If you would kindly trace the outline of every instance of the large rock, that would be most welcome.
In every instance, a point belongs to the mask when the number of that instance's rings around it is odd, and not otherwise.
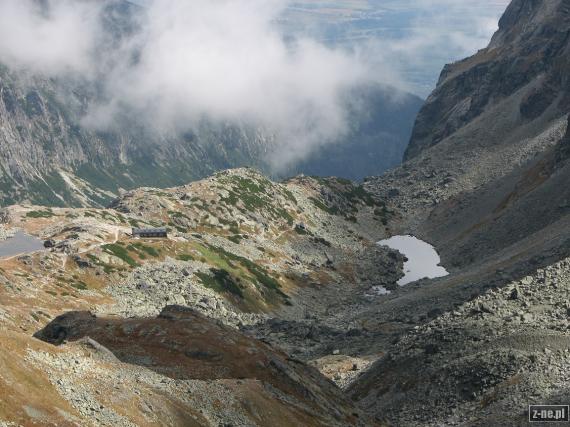
[[[75,340],[84,336],[86,330],[88,330],[94,327],[96,323],[96,316],[90,312],[86,311],[74,311],[63,314],[57,317],[45,327],[41,330],[35,333],[34,337],[50,343],[58,345],[67,340]]]

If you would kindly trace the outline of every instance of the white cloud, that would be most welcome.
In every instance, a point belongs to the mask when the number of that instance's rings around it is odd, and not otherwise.
[[[41,1],[21,0],[1,0],[0,5],[0,60],[13,68],[30,68],[51,75],[59,74],[65,72],[86,72],[91,70],[92,62],[91,54],[99,28],[99,22],[98,17],[104,2],[94,3],[86,3],[67,0],[53,1],[49,11],[42,7]]]
[[[301,120],[296,113],[311,106],[327,110],[329,104],[335,105],[337,93],[343,86],[353,84],[365,76],[365,68],[351,57],[342,52],[330,50],[307,40],[301,41],[292,49],[286,46],[271,24],[283,5],[281,1],[231,0],[220,1],[200,0],[189,2],[181,0],[165,0],[151,4],[143,36],[146,41],[141,47],[140,62],[120,68],[110,81],[112,92],[135,108],[142,106],[156,110],[157,117],[164,121],[185,119],[188,114],[195,117],[203,114],[230,120],[246,118],[257,119],[270,124],[289,119]]]
[[[163,0],[150,2],[138,22],[140,29],[117,45],[99,44],[107,36],[99,18],[104,7],[113,1],[91,1],[51,0],[49,13],[41,13],[35,0],[4,1],[0,1],[0,61],[49,74],[75,72],[84,76],[98,76],[104,90],[104,101],[93,106],[83,124],[100,128],[112,125],[114,118],[121,114],[132,114],[161,129],[170,131],[187,127],[205,117],[217,121],[243,122],[264,127],[276,135],[280,143],[279,162],[284,164],[302,157],[317,145],[334,139],[345,130],[345,113],[340,101],[341,91],[369,78],[366,67],[357,58],[339,50],[334,50],[307,39],[298,40],[292,47],[285,42],[274,23],[287,4],[285,0]]]
[[[355,47],[351,52],[331,48],[305,37],[295,41],[293,45],[284,41],[275,22],[289,4],[289,0],[140,0],[133,2],[147,5],[136,21],[137,30],[117,43],[109,43],[109,30],[100,18],[108,6],[120,4],[121,0],[0,0],[0,61],[16,68],[30,69],[50,76],[66,73],[97,81],[102,89],[101,100],[92,107],[83,125],[101,128],[112,126],[117,117],[128,114],[157,129],[168,131],[184,130],[204,118],[216,121],[242,122],[261,126],[277,136],[280,150],[272,156],[276,167],[301,158],[318,146],[334,140],[346,130],[346,114],[340,96],[346,89],[365,82],[376,81],[401,84],[398,72],[406,67],[421,67],[442,45],[449,51],[470,52],[484,45],[495,20],[486,14],[480,21],[468,19],[469,29],[452,28],[446,20],[458,14],[458,2],[451,0],[420,0],[416,7],[420,12],[411,33],[401,39],[386,39]],[[49,11],[42,9],[41,4],[49,4]]]

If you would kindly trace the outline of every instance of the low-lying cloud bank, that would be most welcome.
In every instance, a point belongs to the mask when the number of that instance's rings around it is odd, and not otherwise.
[[[49,2],[49,11],[46,2],[30,0],[6,0],[0,2],[0,61],[12,67],[29,69],[53,76],[69,72],[87,73],[93,65],[92,53],[100,30],[100,14],[103,9],[103,3],[86,3],[66,0]]]
[[[0,61],[15,69],[24,69],[50,76],[68,76],[98,83],[100,97],[84,118],[83,125],[102,130],[117,125],[116,118],[131,115],[156,130],[171,132],[187,130],[203,119],[225,122],[245,123],[262,127],[277,138],[278,147],[271,160],[277,168],[303,158],[318,146],[339,139],[347,129],[347,114],[343,97],[351,88],[377,81],[394,83],[394,72],[381,72],[377,62],[372,73],[369,61],[363,61],[358,49],[349,52],[328,47],[308,38],[285,41],[275,23],[288,5],[290,0],[83,0],[0,0]],[[417,46],[406,46],[403,41],[400,45],[385,44],[384,50],[415,51]],[[378,46],[378,58],[382,58],[383,46]],[[146,5],[142,9],[132,3]]]
[[[102,83],[103,95],[86,117],[83,124],[101,129],[114,125],[114,118],[128,112],[162,130],[183,130],[202,119],[246,123],[262,126],[278,138],[280,163],[286,164],[304,156],[315,146],[337,138],[346,129],[345,114],[340,97],[344,90],[371,79],[366,66],[348,53],[327,48],[309,39],[296,40],[293,44],[285,42],[273,23],[288,4],[282,0],[164,0],[148,2],[147,7],[129,15],[129,24],[115,29],[112,23],[122,19],[126,2],[119,0],[84,1],[62,0],[20,0],[0,2],[0,61],[14,68],[22,68],[50,76],[73,75]]]

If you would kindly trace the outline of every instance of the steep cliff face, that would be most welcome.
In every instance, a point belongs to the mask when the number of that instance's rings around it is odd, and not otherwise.
[[[562,177],[561,164],[567,150],[566,134],[570,109],[570,2],[559,0],[546,2],[515,0],[510,4],[500,22],[500,27],[487,48],[472,57],[445,67],[437,87],[419,113],[406,154],[407,163],[382,177],[369,180],[369,189],[382,197],[391,196],[393,205],[407,212],[403,230],[421,233],[442,244],[442,248],[459,265],[487,256],[548,224],[556,222],[566,212],[556,208],[543,213],[545,206],[565,206],[565,189],[558,189],[554,182]],[[458,240],[462,241],[463,253],[455,246]],[[493,228],[493,239],[483,237]],[[478,233],[477,241],[468,240]],[[557,155],[559,164],[553,168]]]
[[[567,188],[562,185],[567,173],[565,160],[568,156],[568,114],[570,110],[570,1],[547,1],[515,0],[509,5],[489,46],[472,57],[446,67],[443,71],[437,88],[429,98],[419,114],[406,155],[408,162],[402,169],[379,180],[399,189],[403,196],[399,202],[421,217],[418,229],[433,241],[441,243],[443,254],[451,263],[461,266],[490,256],[536,233],[543,232],[566,216]]]
[[[511,112],[511,123],[506,132],[527,123],[560,117],[570,111],[570,94],[567,71],[570,67],[570,3],[565,0],[539,1],[531,0],[516,0],[511,3],[500,22],[498,31],[487,48],[482,50],[474,56],[445,67],[441,75],[437,88],[429,98],[419,114],[406,155],[407,159],[415,158],[422,151],[441,142],[497,105],[512,99]]]

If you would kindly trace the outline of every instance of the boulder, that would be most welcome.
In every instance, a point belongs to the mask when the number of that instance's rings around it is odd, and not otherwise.
[[[79,268],[92,268],[93,266],[93,264],[89,261],[82,258],[78,255],[77,255],[73,257],[74,262],[76,263]]]
[[[46,342],[58,345],[62,344],[66,340],[82,337],[84,331],[93,328],[96,322],[96,316],[88,311],[73,311],[64,314],[57,317],[42,329],[34,334],[34,337]]]
[[[52,248],[56,246],[56,241],[52,239],[49,239],[44,241],[43,246],[46,248]]]

